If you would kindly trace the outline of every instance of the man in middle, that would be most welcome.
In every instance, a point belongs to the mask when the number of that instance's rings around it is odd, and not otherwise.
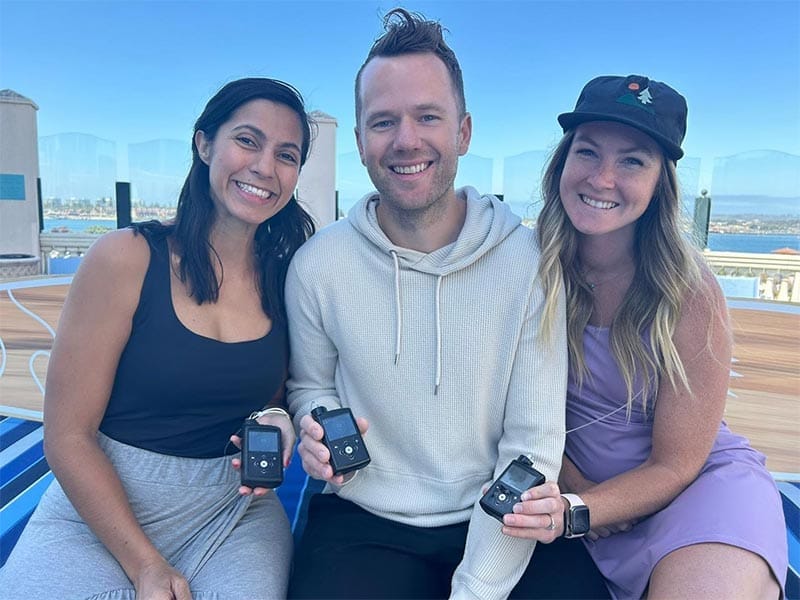
[[[301,433],[300,456],[309,475],[328,481],[327,492],[312,498],[304,537],[297,550],[289,597],[344,598],[419,597],[506,598],[525,572],[536,542],[503,535],[502,525],[477,507],[483,489],[522,453],[552,482],[557,480],[563,447],[567,357],[563,310],[556,322],[542,323],[543,290],[536,276],[540,253],[534,236],[504,204],[469,187],[453,189],[458,159],[467,152],[472,132],[471,116],[466,112],[460,66],[437,24],[397,8],[387,16],[385,34],[376,41],[356,79],[357,142],[361,157],[378,192],[361,199],[345,219],[320,231],[298,251],[288,271],[286,297],[291,343],[289,406]],[[308,413],[318,405],[331,409],[348,406],[359,420],[372,462],[354,476],[333,475],[320,426]],[[563,506],[555,483],[536,488],[542,499],[536,504],[543,541],[552,541],[554,526],[561,523]]]

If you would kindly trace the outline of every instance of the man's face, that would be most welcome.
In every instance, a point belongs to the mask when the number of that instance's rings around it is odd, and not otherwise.
[[[447,69],[442,61],[430,52],[389,57],[377,57],[371,60],[362,71],[360,84],[361,108],[356,129],[356,137],[362,163],[367,167],[371,180],[380,194],[381,204],[393,211],[422,212],[453,199],[458,157],[466,153],[471,135],[471,116],[460,118],[455,95]]]

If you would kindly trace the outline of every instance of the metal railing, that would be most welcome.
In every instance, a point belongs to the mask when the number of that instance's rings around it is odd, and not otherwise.
[[[756,278],[757,295],[749,294],[743,297],[755,297],[767,299],[800,303],[800,255],[767,254],[711,251],[707,250],[702,253],[715,274],[725,281],[734,281],[739,278],[752,280]],[[48,274],[52,272],[49,266],[49,258],[78,257],[82,256],[100,234],[41,232],[40,239],[43,273]]]
[[[800,255],[766,254],[709,251],[705,250],[704,256],[728,295],[731,290],[749,290],[749,282],[755,291],[752,295],[745,292],[740,294],[732,293],[736,297],[747,297],[796,303],[800,303]]]

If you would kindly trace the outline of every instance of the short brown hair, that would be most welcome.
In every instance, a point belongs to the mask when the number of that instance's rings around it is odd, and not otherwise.
[[[462,72],[454,52],[443,40],[443,29],[440,23],[429,20],[419,13],[412,13],[402,8],[395,8],[385,15],[383,21],[385,32],[373,44],[366,59],[359,69],[355,81],[356,124],[358,121],[361,109],[360,90],[360,81],[362,73],[367,64],[375,57],[390,57],[418,53],[432,53],[442,61],[449,72],[460,117],[466,115],[466,108]]]

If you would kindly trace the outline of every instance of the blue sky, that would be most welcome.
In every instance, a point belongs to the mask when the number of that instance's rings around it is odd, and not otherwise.
[[[640,73],[671,84],[689,99],[689,125],[684,147],[688,156],[706,159],[766,148],[800,156],[800,3],[795,0],[705,1],[467,1],[405,2],[403,6],[441,21],[464,70],[467,108],[473,114],[474,132],[470,153],[493,159],[552,147],[560,134],[554,117],[571,108],[583,84],[595,75]],[[57,2],[0,0],[0,89],[10,88],[38,103],[39,136],[81,131],[124,144],[167,138],[189,141],[193,122],[210,96],[225,82],[244,76],[272,76],[293,83],[304,95],[310,109],[322,110],[338,119],[337,155],[355,151],[352,81],[373,40],[381,31],[380,17],[394,2],[356,1],[173,1],[151,0]]]

